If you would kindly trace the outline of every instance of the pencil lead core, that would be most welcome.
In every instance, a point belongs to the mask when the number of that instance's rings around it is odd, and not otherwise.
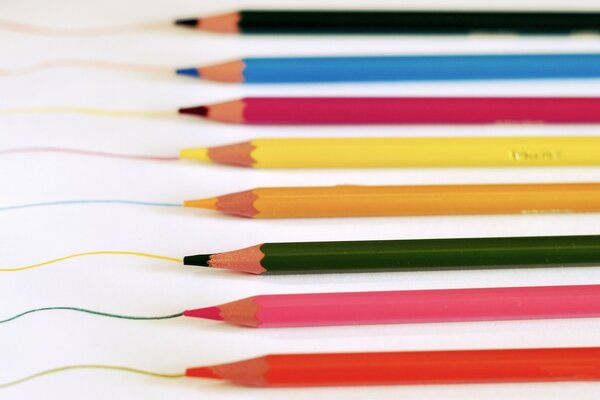
[[[209,110],[207,106],[195,106],[197,107],[193,107],[181,108],[177,111],[181,114],[193,115],[198,116],[205,117],[209,114],[208,113]]]
[[[206,319],[222,321],[223,320],[220,309],[217,307],[211,306],[213,307],[199,308],[200,309],[187,310],[183,312],[183,315],[187,317],[199,318]]]
[[[180,150],[180,159],[189,159],[199,161],[209,161],[211,160],[208,154],[208,148],[188,148]]]
[[[198,78],[200,77],[200,72],[198,68],[179,68],[175,71],[177,75],[193,77]]]
[[[216,204],[218,199],[215,197],[211,198],[204,199],[190,200],[185,200],[183,204],[184,207],[203,208],[207,209],[216,210]]]
[[[186,371],[185,375],[188,377],[206,378],[221,379],[221,376],[217,375],[213,370],[212,368],[208,367],[197,367],[193,368],[188,368]]]
[[[210,259],[211,254],[201,254],[199,255],[185,256],[183,259],[183,264],[185,265],[189,265],[207,267],[209,266],[208,263]]]
[[[200,20],[197,18],[184,18],[182,19],[176,19],[174,23],[177,26],[189,27],[194,28],[197,26]]]

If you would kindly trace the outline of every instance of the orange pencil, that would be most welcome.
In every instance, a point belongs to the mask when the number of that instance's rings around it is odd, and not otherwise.
[[[0,382],[0,388],[5,388],[56,372],[79,369],[96,369],[124,371],[165,378],[207,378],[238,385],[265,388],[288,387],[311,387],[389,385],[469,384],[523,382],[600,381],[600,347],[581,347],[577,348],[540,348],[473,350],[411,351],[345,353],[273,354],[220,364],[192,367],[176,373],[158,373],[130,367],[96,364],[66,366],[42,371],[24,378],[5,383]]]
[[[441,215],[498,214],[561,213],[600,212],[600,183],[553,183],[551,184],[499,184],[477,185],[430,185],[408,186],[346,186],[258,188],[211,198],[185,201],[183,206],[210,209],[233,215],[251,218],[286,218],[396,216]]]
[[[600,381],[600,348],[583,348],[511,349],[364,353],[296,354],[285,354],[269,355],[236,362],[206,367],[187,368],[186,377],[219,379],[241,385],[263,387],[344,386],[376,385],[447,384],[521,382]]]

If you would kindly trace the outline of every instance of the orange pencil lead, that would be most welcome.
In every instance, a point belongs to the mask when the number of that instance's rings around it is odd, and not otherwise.
[[[208,209],[215,210],[217,209],[216,204],[218,199],[215,197],[211,197],[213,198],[198,199],[194,200],[186,200],[183,202],[183,206],[185,207],[202,208]]]

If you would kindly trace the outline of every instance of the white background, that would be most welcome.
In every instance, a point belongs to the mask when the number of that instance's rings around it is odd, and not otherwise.
[[[353,351],[600,345],[600,320],[572,320],[297,329],[251,330],[192,319],[144,322],[109,319],[67,312],[31,315],[0,327],[0,382],[64,364],[91,363],[117,364],[175,373],[185,368],[280,352]],[[588,215],[343,219],[261,221],[238,219],[195,210],[109,205],[89,205],[17,210],[0,213],[0,267],[12,267],[82,251],[113,249],[147,251],[180,257],[190,254],[222,251],[268,241],[281,241],[582,234],[599,234],[600,215]],[[179,267],[173,263],[114,256],[98,256],[26,272],[0,275],[0,319],[33,307],[70,305],[136,315],[166,314],[263,293],[271,293],[600,283],[600,270],[594,268],[538,270],[268,277],[255,277]],[[74,198],[118,198],[174,202],[263,186],[293,185],[588,181],[600,181],[600,168],[257,171],[186,163],[159,163],[41,154],[0,156],[0,206]],[[0,32],[0,69],[60,58],[85,58],[186,67],[251,55],[381,54],[600,51],[599,38],[489,37],[240,37],[169,28],[141,33],[90,38],[52,38]],[[599,81],[558,81],[483,83],[419,83],[334,85],[242,86],[209,83],[170,76],[70,69],[57,69],[28,76],[0,78],[0,109],[41,105],[79,105],[114,108],[163,110],[250,95],[599,95]],[[185,117],[159,120],[61,115],[0,116],[0,148],[47,145],[142,154],[175,155],[180,148],[230,143],[258,137],[304,136],[579,135],[598,135],[598,126],[384,127],[248,127],[223,125]],[[58,374],[0,391],[1,399],[200,399],[264,398],[283,399],[325,398],[484,399],[558,399],[577,394],[579,398],[597,398],[597,383],[526,384],[260,390],[201,380],[163,380],[113,372],[81,371]],[[380,1],[324,0],[283,1],[113,0],[1,0],[0,17],[60,28],[80,28],[193,16],[255,6],[434,8],[545,8],[600,9],[597,1]]]

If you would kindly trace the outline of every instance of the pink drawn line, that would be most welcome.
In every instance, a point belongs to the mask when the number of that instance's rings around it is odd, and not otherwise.
[[[179,156],[160,156],[138,155],[132,155],[89,150],[75,149],[56,147],[28,147],[24,148],[19,148],[0,150],[0,155],[5,155],[40,152],[43,153],[59,153],[89,156],[124,159],[156,161],[174,161],[179,160]]]

